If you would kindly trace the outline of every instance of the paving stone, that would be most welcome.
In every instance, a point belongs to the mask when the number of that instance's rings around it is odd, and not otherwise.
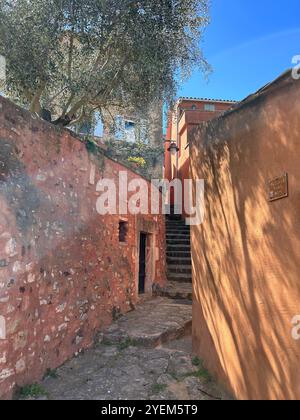
[[[146,302],[134,311],[121,318],[104,333],[104,342],[113,344],[125,342],[129,340],[136,344],[146,347],[155,347],[167,341],[176,339],[190,332],[192,321],[192,307],[183,303],[174,302],[165,298],[157,298]]]
[[[163,289],[159,292],[160,296],[170,298],[170,299],[181,300],[192,301],[192,283],[184,283],[168,281],[166,288]]]
[[[45,390],[50,400],[139,400],[193,400],[225,399],[229,397],[212,381],[206,381],[192,375],[197,369],[192,362],[191,337],[188,335],[191,321],[191,306],[182,304],[178,304],[162,298],[158,298],[149,302],[145,302],[135,311],[125,316],[108,329],[94,348],[74,358],[57,370],[56,377],[46,378],[41,385]],[[153,347],[156,341],[160,346]],[[171,337],[176,340],[168,341]]]
[[[181,352],[177,352],[175,351],[174,353],[170,355],[168,369],[168,373],[169,373],[179,378],[187,374],[190,374],[197,371],[197,367],[193,366],[191,358],[189,354],[186,354]]]

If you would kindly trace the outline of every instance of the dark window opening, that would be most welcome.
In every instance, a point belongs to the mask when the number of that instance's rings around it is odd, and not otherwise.
[[[128,227],[128,222],[120,221],[119,224],[119,242],[124,243],[126,243],[127,239]]]
[[[134,130],[135,128],[135,123],[131,121],[125,121],[125,129],[128,130]]]
[[[211,112],[215,112],[216,108],[217,107],[213,104],[205,104],[204,107],[205,111]]]

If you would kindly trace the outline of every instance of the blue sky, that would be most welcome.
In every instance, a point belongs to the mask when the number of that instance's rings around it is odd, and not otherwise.
[[[179,96],[191,96],[240,100],[275,78],[292,65],[291,60],[294,55],[300,55],[300,0],[212,0],[211,15],[212,20],[204,35],[202,46],[205,57],[213,68],[213,73],[207,82],[199,71],[195,71],[191,79],[183,84],[179,92]]]

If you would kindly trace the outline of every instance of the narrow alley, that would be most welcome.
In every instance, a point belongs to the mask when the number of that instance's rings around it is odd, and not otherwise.
[[[77,356],[55,371],[49,373],[41,384],[34,387],[35,391],[23,389],[20,399],[65,400],[212,400],[228,399],[228,397],[214,382],[199,360],[191,356],[191,335],[192,313],[191,303],[185,300],[180,301],[158,297],[138,306],[136,310],[122,317],[103,334],[99,336],[93,348]]]

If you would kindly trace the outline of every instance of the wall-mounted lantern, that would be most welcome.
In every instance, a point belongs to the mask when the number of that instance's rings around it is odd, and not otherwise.
[[[177,145],[174,141],[172,141],[168,149],[167,149],[171,154],[171,155],[175,156],[179,151],[180,150]]]

